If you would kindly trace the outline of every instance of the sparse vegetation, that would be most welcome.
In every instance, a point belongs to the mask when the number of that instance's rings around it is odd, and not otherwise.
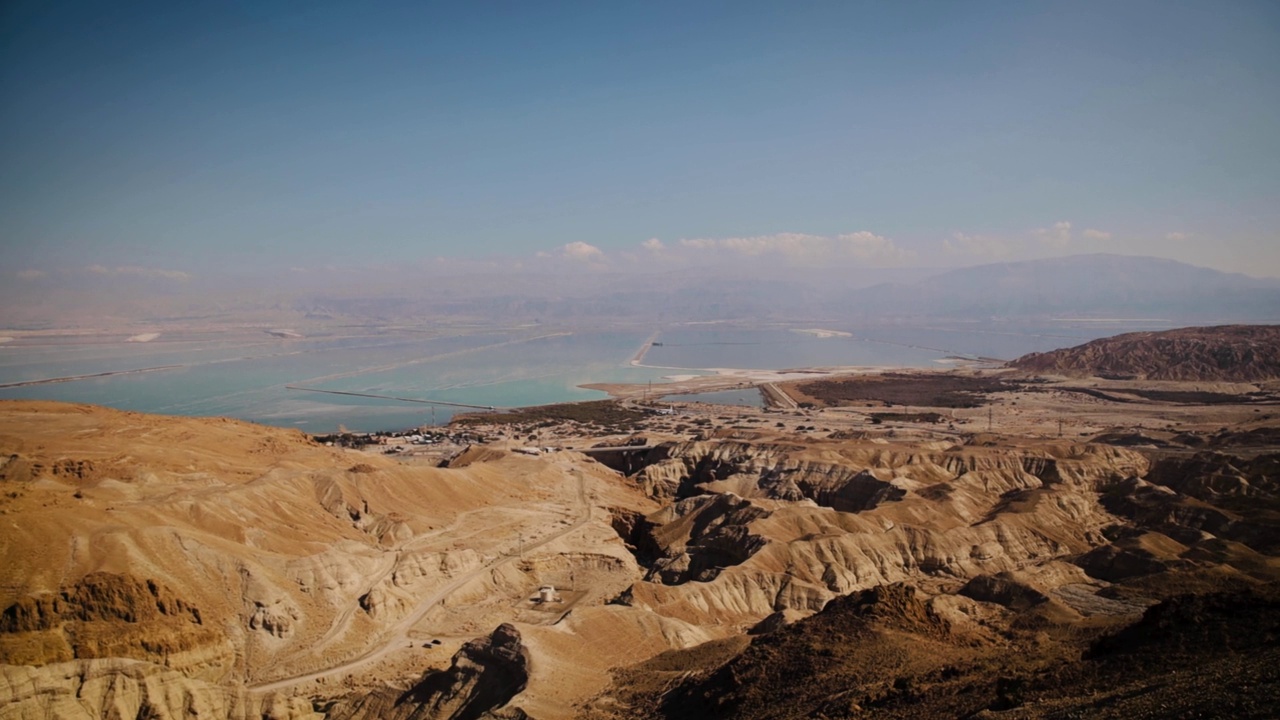
[[[797,397],[807,398],[799,403],[803,408],[806,403],[830,407],[864,404],[868,401],[878,402],[887,406],[898,405],[927,407],[972,408],[981,406],[987,402],[986,394],[1020,389],[1018,384],[995,378],[965,376],[952,374],[921,374],[888,373],[881,375],[793,383],[787,386],[787,391]]]
[[[603,400],[586,402],[557,404],[524,408],[498,413],[477,413],[454,416],[451,425],[535,425],[545,428],[560,422],[572,422],[605,426],[633,425],[650,416],[646,412],[623,407],[615,400]]]

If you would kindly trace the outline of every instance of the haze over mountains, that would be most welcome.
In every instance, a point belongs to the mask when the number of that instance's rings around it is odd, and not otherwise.
[[[1095,254],[1029,261],[983,265],[950,271],[915,283],[880,286],[857,291],[849,297],[870,312],[964,318],[1008,316],[1120,315],[1131,317],[1202,319],[1225,317],[1260,320],[1280,318],[1280,280],[1255,278],[1186,264],[1162,258]]]
[[[803,267],[711,266],[668,268],[640,263],[627,272],[595,266],[473,267],[457,270],[409,265],[398,268],[333,268],[322,273],[246,274],[232,278],[167,276],[101,271],[83,277],[51,276],[31,279],[41,289],[7,288],[0,322],[14,330],[111,323],[284,320],[379,322],[449,318],[465,320],[515,320],[532,322],[766,320],[818,317],[846,320],[971,320],[1087,317],[1156,318],[1188,322],[1280,320],[1280,280],[1219,271],[1161,258],[1092,254],[982,265],[943,271],[915,268]]]

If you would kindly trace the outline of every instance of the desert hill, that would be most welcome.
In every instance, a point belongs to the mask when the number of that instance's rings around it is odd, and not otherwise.
[[[1082,643],[1062,642],[1046,605],[1006,611],[1007,630],[997,639],[947,621],[937,611],[938,604],[909,585],[888,585],[854,593],[831,602],[820,613],[752,641],[751,645],[715,670],[666,676],[674,684],[648,712],[647,717],[681,719],[733,717],[743,719],[981,717],[1040,718],[1226,717],[1269,718],[1280,697],[1274,666],[1280,652],[1271,636],[1280,613],[1280,599],[1273,593],[1244,592],[1178,596],[1152,606],[1139,619],[1119,630],[1085,632],[1096,639]],[[662,664],[650,662],[650,673],[662,673]]]
[[[771,699],[786,694],[789,708],[841,718],[869,711],[942,717],[1015,708],[1030,696],[1084,708],[1120,650],[1107,637],[1138,637],[1151,653],[1215,640],[1177,629],[1226,606],[1243,608],[1253,630],[1226,630],[1254,699],[1273,685],[1252,662],[1273,650],[1262,629],[1274,608],[1264,591],[1280,577],[1274,449],[1254,444],[1240,456],[1224,435],[1208,450],[1153,451],[1110,439],[962,432],[932,424],[873,424],[847,408],[724,415],[688,407],[676,416],[629,411],[627,427],[609,429],[544,413],[513,429],[476,419],[466,427],[492,439],[442,459],[327,446],[301,433],[227,420],[161,417],[76,405],[25,401],[0,404],[0,717],[473,718],[790,717]],[[1253,431],[1275,422],[1248,406],[1213,409],[1182,435],[1219,431],[1229,410]],[[989,389],[1020,412],[1036,403],[1100,403],[1095,398],[1038,391]],[[1141,625],[1144,611],[1188,592],[1192,598]],[[594,447],[624,475],[573,449]],[[521,444],[534,431],[555,450],[534,450]],[[1034,684],[1059,665],[1063,674],[1046,689]],[[1154,675],[1134,676],[1133,687],[1150,688]],[[1238,599],[1194,600],[1222,591]],[[1096,646],[1097,661],[1073,664]]]
[[[380,456],[324,446],[299,432],[266,428],[231,420],[160,417],[85,406],[26,401],[0,403],[0,548],[5,559],[0,588],[0,717],[138,715],[143,707],[166,708],[162,716],[257,717],[317,717],[307,696],[258,688],[364,657],[385,672],[411,655],[415,675],[432,666],[447,667],[451,652],[512,616],[510,606],[548,581],[564,585],[571,574],[591,587],[575,595],[576,602],[598,603],[628,586],[634,563],[598,507],[595,523],[581,522],[593,503],[652,509],[642,497],[617,484],[599,485],[604,468],[588,462],[574,473],[555,463],[493,450],[487,460],[456,469],[398,462]],[[534,608],[514,615],[536,625],[559,617]],[[415,614],[429,622],[420,632]]]
[[[1192,327],[1159,332],[1130,333],[1097,340],[1070,348],[1026,355],[1009,363],[1009,367],[1037,374],[1077,376],[1097,376],[1109,378],[1213,382],[1253,382],[1280,379],[1280,325],[1229,325],[1211,327]]]

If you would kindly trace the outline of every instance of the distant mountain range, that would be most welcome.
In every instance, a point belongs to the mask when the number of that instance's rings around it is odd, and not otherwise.
[[[849,308],[860,315],[954,318],[1104,316],[1215,321],[1238,321],[1280,320],[1280,279],[1262,279],[1199,267],[1161,258],[1094,254],[1049,259],[981,265],[949,271],[911,284],[885,284],[851,291],[843,297]]]
[[[1280,279],[1261,279],[1155,258],[1096,254],[982,265],[940,272],[917,268],[684,267],[666,269],[643,267],[625,272],[590,269],[527,272],[513,269],[425,276],[411,268],[344,273],[336,276],[218,276],[110,284],[101,277],[47,277],[21,287],[0,285],[0,328],[33,329],[138,322],[195,324],[260,322],[281,327],[297,322],[418,322],[446,319],[474,322],[512,321],[576,324],[712,321],[771,322],[837,322],[1084,318],[1160,319],[1184,325],[1280,321]]]
[[[1157,258],[1098,254],[974,266],[930,275],[917,271],[911,281],[872,284],[866,271],[859,274],[779,268],[765,277],[723,274],[709,268],[668,273],[525,277],[486,294],[482,277],[466,284],[466,290],[404,298],[335,297],[315,294],[298,303],[297,308],[385,318],[405,313],[517,318],[555,322],[575,322],[610,318],[667,322],[721,320],[774,321],[815,317],[856,321],[893,319],[916,320],[950,319],[967,320],[1065,317],[1159,319],[1188,323],[1280,321],[1280,279],[1259,279]]]

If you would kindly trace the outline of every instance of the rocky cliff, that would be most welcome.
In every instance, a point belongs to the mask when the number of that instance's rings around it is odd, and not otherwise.
[[[131,576],[96,571],[60,591],[27,596],[8,606],[0,616],[0,657],[9,663],[38,666],[75,659],[126,658],[145,660],[179,670],[184,674],[216,681],[225,678],[234,663],[234,648],[221,630],[205,626],[200,611],[175,595],[169,588],[153,580],[141,580]]]
[[[406,691],[390,687],[344,699],[327,709],[326,716],[332,720],[480,720],[487,717],[496,720],[525,720],[530,717],[518,707],[503,707],[528,684],[530,656],[516,627],[504,623],[490,635],[467,642],[453,657],[449,669],[427,673]]]

